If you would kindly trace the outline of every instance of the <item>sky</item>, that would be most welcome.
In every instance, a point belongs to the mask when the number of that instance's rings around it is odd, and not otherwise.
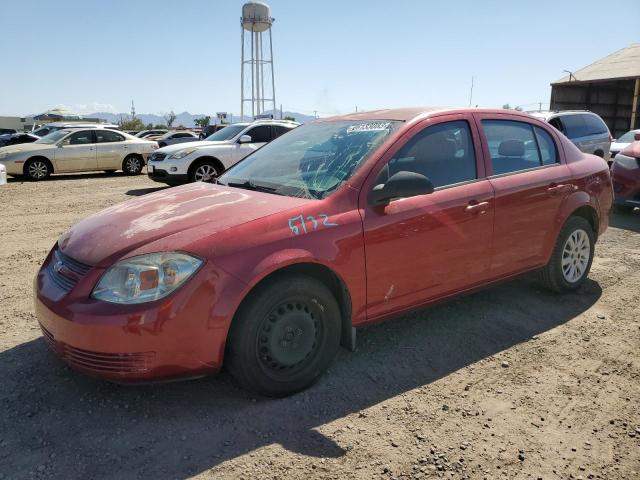
[[[276,101],[286,110],[323,116],[361,110],[406,106],[468,106],[472,76],[474,80],[472,105],[501,107],[504,103],[532,110],[549,101],[550,83],[564,76],[563,70],[577,70],[640,39],[640,11],[636,0],[586,1],[483,1],[267,0],[272,10]],[[38,0],[22,1],[0,0],[0,115],[28,116],[60,105],[81,114],[99,111],[128,112],[133,99],[138,113],[188,112],[210,114],[220,111],[240,112],[240,18],[243,1],[231,0],[102,0]]]

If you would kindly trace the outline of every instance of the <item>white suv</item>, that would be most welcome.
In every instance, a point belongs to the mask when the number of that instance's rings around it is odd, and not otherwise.
[[[151,180],[170,185],[174,185],[197,181],[214,182],[224,171],[267,143],[298,126],[296,122],[280,120],[260,120],[250,123],[237,123],[226,127],[214,133],[202,141],[167,146],[156,150],[148,160],[148,175]]]

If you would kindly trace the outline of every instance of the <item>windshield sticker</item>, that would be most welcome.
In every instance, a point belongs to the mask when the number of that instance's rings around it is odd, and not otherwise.
[[[329,227],[338,226],[338,224],[329,221],[329,216],[326,214],[319,214],[320,221],[315,217],[310,215],[306,217],[302,214],[299,215],[288,220],[288,225],[293,236],[310,233],[308,232],[317,230],[320,226],[325,227]]]
[[[347,134],[359,132],[382,131],[387,130],[390,126],[392,122],[384,121],[378,121],[376,122],[371,122],[352,125],[346,128]]]

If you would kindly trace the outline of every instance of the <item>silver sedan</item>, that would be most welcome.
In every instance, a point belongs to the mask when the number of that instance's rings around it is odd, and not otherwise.
[[[81,172],[103,170],[107,172],[122,170],[129,175],[140,174],[150,154],[158,147],[157,142],[137,138],[122,132],[107,129],[93,128],[81,129],[75,128],[58,130],[45,136],[33,143],[16,145],[0,148],[0,163],[6,167],[7,174],[13,176],[24,176],[32,180],[43,180],[53,173]]]

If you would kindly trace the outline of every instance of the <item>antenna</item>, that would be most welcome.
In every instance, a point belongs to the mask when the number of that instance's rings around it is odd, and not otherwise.
[[[470,94],[469,101],[469,107],[471,107],[472,103],[473,92],[474,84],[474,78],[472,75],[471,80]]]

